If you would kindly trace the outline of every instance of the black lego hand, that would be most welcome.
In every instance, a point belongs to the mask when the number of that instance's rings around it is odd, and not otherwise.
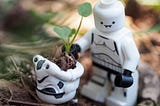
[[[80,58],[79,57],[78,54],[81,50],[80,46],[77,44],[72,44],[70,52],[75,58],[76,59]],[[63,45],[62,50],[62,52],[65,52],[65,47]]]
[[[125,69],[123,73],[124,74],[121,74],[117,75],[114,82],[115,86],[120,87],[126,88],[130,87],[133,83],[133,77],[131,76],[132,72],[128,70]]]

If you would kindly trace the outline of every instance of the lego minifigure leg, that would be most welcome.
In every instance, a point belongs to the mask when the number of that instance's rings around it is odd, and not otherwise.
[[[116,87],[115,88],[112,92],[111,95],[109,95],[106,99],[106,106],[135,106],[137,98],[138,90],[138,73],[136,70],[132,75],[134,79],[134,82],[132,86],[128,88],[124,88]],[[113,80],[115,77],[116,76],[112,75],[112,82]]]
[[[93,66],[93,70],[94,70],[93,74],[90,80],[87,84],[82,87],[81,92],[82,95],[91,99],[98,102],[104,103],[105,101],[106,96],[108,95],[107,90],[108,92],[107,88],[108,90],[108,82],[107,75],[108,73],[104,70],[97,67]]]

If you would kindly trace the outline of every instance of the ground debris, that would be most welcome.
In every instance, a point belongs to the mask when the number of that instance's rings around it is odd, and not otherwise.
[[[34,98],[33,99],[33,95],[30,95],[30,93],[28,91],[20,81],[12,81],[0,80],[0,85],[3,85],[0,88],[0,105],[3,106],[55,106],[53,105],[47,104],[39,102]],[[34,93],[36,92],[34,91],[33,91]],[[33,83],[32,86],[34,85]]]

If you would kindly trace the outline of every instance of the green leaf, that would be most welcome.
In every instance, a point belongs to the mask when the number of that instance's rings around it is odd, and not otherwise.
[[[92,11],[92,7],[90,3],[86,2],[87,3],[84,3],[78,6],[78,12],[81,16],[86,17],[90,15]]]
[[[60,38],[64,40],[65,39],[69,38],[71,35],[72,31],[69,27],[65,26],[62,27],[56,26],[54,27],[54,31],[58,34]]]
[[[71,32],[70,37],[71,37],[76,33],[76,29],[72,29]]]

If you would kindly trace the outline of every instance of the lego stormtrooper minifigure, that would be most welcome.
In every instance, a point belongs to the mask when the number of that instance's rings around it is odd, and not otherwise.
[[[72,69],[69,69],[66,71],[61,70],[56,64],[45,58],[40,55],[35,55],[33,59],[33,63],[35,64],[36,80],[37,84],[36,92],[39,98],[45,102],[55,104],[59,104],[64,103],[74,98],[76,91],[79,86],[80,78],[82,75],[84,71],[84,69],[82,65],[78,62],[76,64],[76,68]]]
[[[125,21],[125,16],[124,7],[122,3],[120,1],[116,0],[99,0],[101,1],[97,2],[93,10],[95,24],[95,28],[94,28],[87,33],[80,39],[79,39],[74,46],[78,47],[79,52],[83,52],[89,48],[91,48],[91,52],[93,63],[93,67],[94,71],[90,81],[85,85],[82,87],[81,94],[93,100],[100,102],[106,103],[107,106],[134,106],[136,102],[138,89],[138,75],[137,68],[139,60],[139,54],[133,39],[132,34],[130,30],[124,27]]]

